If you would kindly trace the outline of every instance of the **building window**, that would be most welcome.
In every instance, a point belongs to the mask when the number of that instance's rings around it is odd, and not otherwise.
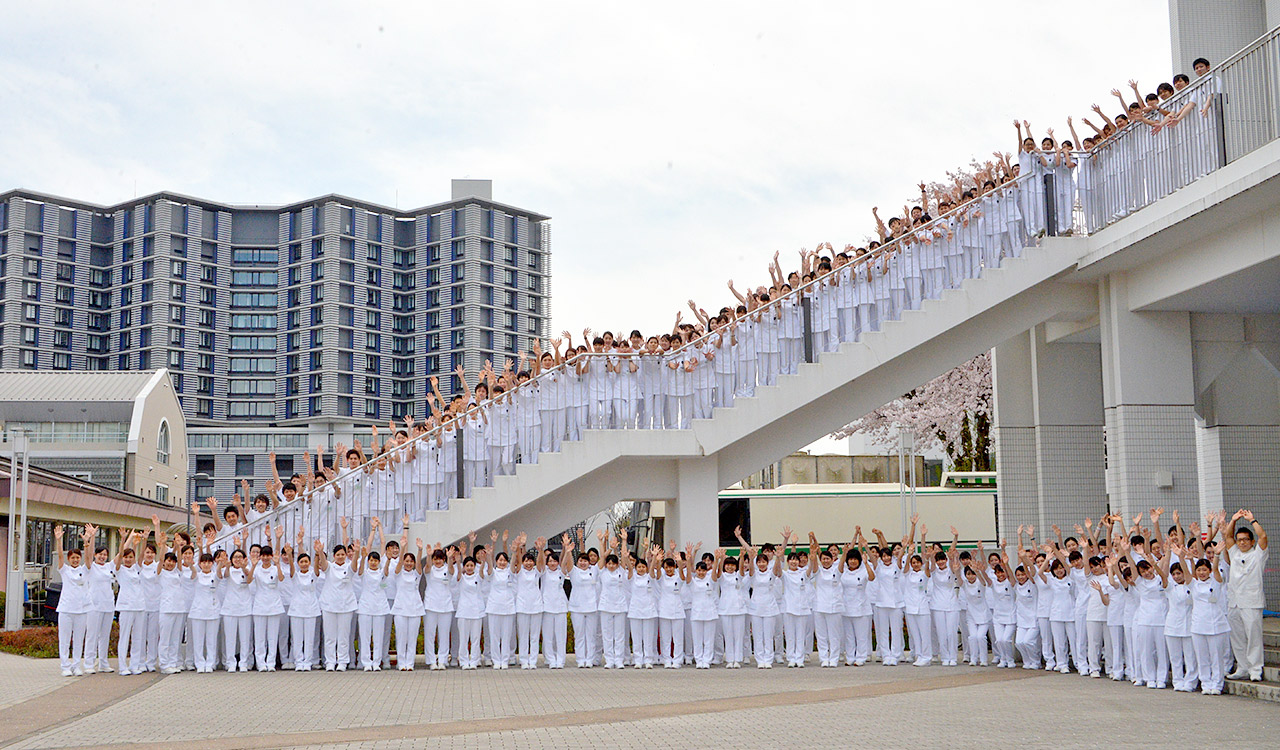
[[[254,455],[237,455],[235,458],[235,475],[238,477],[252,478],[254,475]]]
[[[170,462],[171,436],[170,429],[167,420],[162,420],[160,426],[157,441],[156,457],[158,462],[166,465]]]
[[[159,503],[165,504],[169,504],[169,490],[168,486],[161,484],[157,484],[155,490],[155,495],[154,499]]]

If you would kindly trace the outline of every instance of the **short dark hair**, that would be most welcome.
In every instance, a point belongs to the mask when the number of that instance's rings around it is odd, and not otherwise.
[[[1237,536],[1241,534],[1245,534],[1250,541],[1255,541],[1255,536],[1253,532],[1248,526],[1243,526],[1236,529],[1232,537]]]
[[[1193,62],[1193,68],[1198,65],[1203,64],[1207,66],[1211,66],[1211,64],[1207,58],[1201,57],[1197,57]]]

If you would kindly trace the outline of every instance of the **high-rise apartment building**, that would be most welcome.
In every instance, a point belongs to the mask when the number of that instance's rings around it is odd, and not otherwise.
[[[265,456],[274,450],[282,477],[299,467],[304,449],[350,442],[354,428],[425,413],[430,376],[438,376],[445,394],[459,387],[451,372],[459,363],[474,373],[487,358],[499,365],[548,333],[550,260],[548,216],[494,202],[490,181],[454,180],[451,201],[405,211],[333,194],[279,206],[239,206],[163,192],[107,207],[18,189],[0,195],[0,369],[107,370],[169,369],[189,427],[189,457],[198,497],[214,491],[225,498],[238,478],[263,479],[272,474]]]

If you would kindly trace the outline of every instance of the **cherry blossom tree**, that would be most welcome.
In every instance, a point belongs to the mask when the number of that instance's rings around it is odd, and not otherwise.
[[[896,447],[901,432],[912,434],[917,451],[942,446],[957,471],[992,471],[989,436],[992,400],[991,359],[988,351],[862,417],[831,435],[838,440],[859,433],[867,435],[873,443]]]

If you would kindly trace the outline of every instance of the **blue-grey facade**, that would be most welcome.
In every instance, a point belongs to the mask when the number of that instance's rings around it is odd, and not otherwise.
[[[423,417],[430,376],[438,376],[446,394],[458,386],[450,372],[460,363],[473,372],[489,358],[499,365],[548,333],[550,277],[549,219],[541,214],[493,202],[488,181],[455,181],[452,200],[406,212],[334,194],[280,206],[239,206],[163,192],[107,207],[18,189],[0,195],[0,369],[119,370],[169,367],[190,428],[191,466],[223,482],[271,475],[263,454],[271,449],[300,461],[304,446],[329,445],[361,426],[414,414]],[[256,456],[256,467],[250,476],[246,456]]]

